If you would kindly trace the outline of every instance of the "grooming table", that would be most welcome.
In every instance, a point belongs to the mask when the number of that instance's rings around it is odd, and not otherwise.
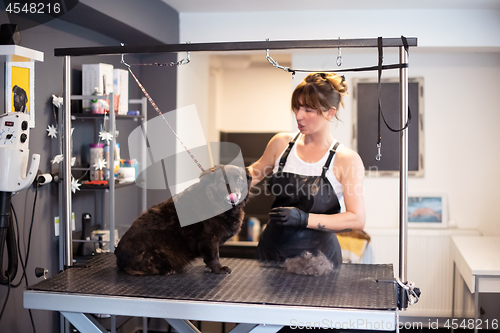
[[[117,269],[115,254],[99,254],[82,267],[73,267],[53,277],[29,287],[24,293],[24,307],[30,309],[60,311],[80,332],[106,332],[91,314],[104,314],[141,317],[165,318],[178,332],[199,332],[188,320],[241,323],[231,332],[235,333],[256,332],[274,333],[284,326],[296,326],[328,328],[365,329],[393,331],[397,329],[398,316],[396,292],[392,265],[377,265],[343,264],[331,274],[318,277],[296,275],[285,271],[280,266],[248,259],[221,258],[221,263],[230,267],[233,273],[226,275],[210,274],[200,258],[183,273],[166,276],[129,276]]]

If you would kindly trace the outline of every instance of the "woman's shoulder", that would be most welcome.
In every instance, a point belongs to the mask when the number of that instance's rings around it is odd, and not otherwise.
[[[353,177],[359,179],[363,179],[364,175],[364,165],[361,158],[357,152],[347,147],[343,146],[337,151],[333,165],[333,171],[336,177],[340,183],[344,183]]]
[[[279,149],[283,147],[283,150],[293,138],[295,134],[287,132],[281,132],[276,134],[270,139],[269,145],[273,147]]]
[[[362,165],[363,163],[361,158],[357,152],[343,145],[342,144],[342,148],[337,150],[335,159],[337,165],[337,163],[341,165],[361,164]]]

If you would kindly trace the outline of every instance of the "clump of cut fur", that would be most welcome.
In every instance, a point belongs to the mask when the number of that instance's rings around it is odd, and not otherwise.
[[[309,252],[305,251],[299,256],[292,258],[286,259],[284,263],[284,267],[286,271],[301,275],[306,275],[319,276],[328,274],[333,271],[333,265],[322,252],[318,252],[318,255],[316,256]]]

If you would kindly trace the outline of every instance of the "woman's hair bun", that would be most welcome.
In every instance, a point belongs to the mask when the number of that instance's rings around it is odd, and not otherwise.
[[[332,108],[336,108],[338,110],[340,105],[344,108],[343,97],[347,95],[347,84],[344,77],[333,73],[318,72],[307,75],[299,85],[295,89],[292,95],[292,110],[298,110],[302,106],[306,106],[318,110],[319,112],[323,112]]]
[[[347,85],[345,79],[345,77],[334,73],[325,73],[325,80],[327,80],[331,84],[334,89],[342,95],[347,94]]]

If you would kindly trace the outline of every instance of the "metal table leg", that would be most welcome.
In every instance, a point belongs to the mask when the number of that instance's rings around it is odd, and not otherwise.
[[[452,306],[451,317],[452,323],[455,316],[455,292],[456,274],[456,264],[454,260],[453,263],[453,270],[452,289]],[[454,333],[454,329],[453,324],[451,328],[451,333]]]
[[[109,333],[93,316],[75,312],[61,312],[62,315],[76,328],[81,332],[90,333]]]
[[[479,276],[476,275],[475,278],[475,294],[474,299],[475,297],[474,306],[474,333],[478,333],[478,330],[477,325],[479,321]]]
[[[280,330],[283,326],[277,325],[269,325],[261,324],[257,326],[252,330],[251,329],[251,333],[275,333]]]
[[[452,289],[452,306],[451,315],[451,319],[454,319],[455,315],[455,292],[456,274],[456,264],[454,260],[453,262],[453,270]],[[453,333],[453,328],[452,331]]]
[[[248,333],[254,329],[258,324],[254,324],[240,323],[229,332],[232,333]]]
[[[175,319],[166,319],[168,318],[164,319],[176,330],[180,333],[201,333],[189,320]]]

